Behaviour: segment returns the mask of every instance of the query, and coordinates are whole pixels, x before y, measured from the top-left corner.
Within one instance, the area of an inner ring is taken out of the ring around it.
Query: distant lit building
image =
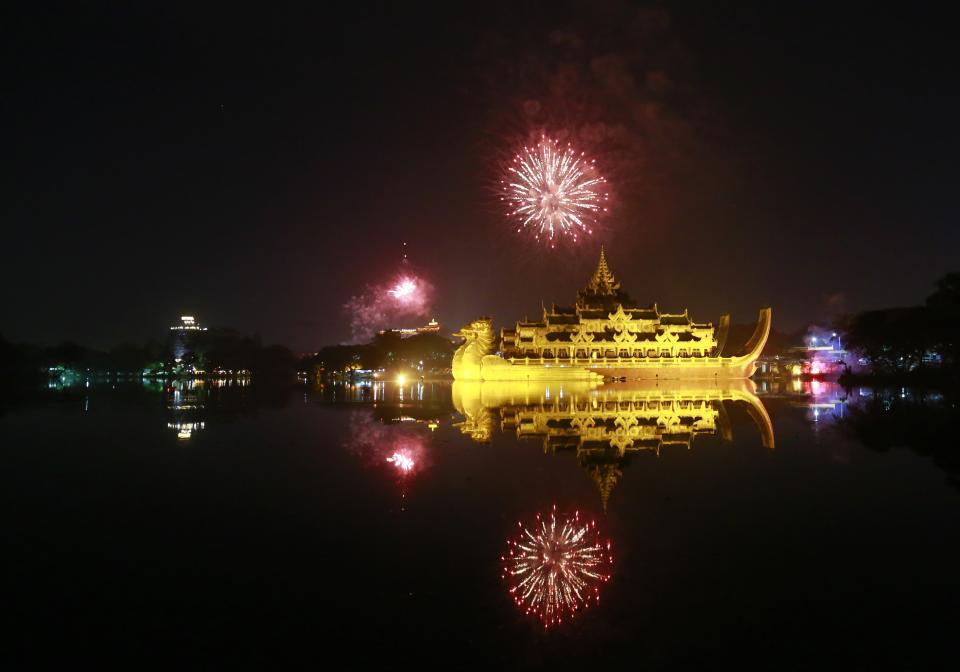
[[[802,340],[802,345],[782,348],[777,353],[763,356],[757,361],[757,378],[827,378],[839,375],[847,368],[855,364],[849,352],[842,347],[842,336],[836,332],[810,327]]]
[[[201,327],[193,316],[181,316],[181,323],[170,327],[171,330],[188,331],[207,331],[206,327]]]
[[[437,318],[433,318],[425,325],[417,328],[416,331],[419,333],[438,333],[440,330],[440,325],[436,319]]]
[[[437,319],[433,318],[425,325],[414,328],[399,328],[380,330],[379,334],[384,335],[390,333],[394,333],[398,334],[403,338],[426,333],[439,333],[441,326]]]
[[[172,348],[175,360],[179,362],[184,356],[189,349],[189,336],[196,332],[207,331],[207,328],[199,325],[194,316],[186,316],[181,316],[181,323],[170,327],[172,334]]]
[[[846,365],[847,351],[835,346],[829,340],[812,337],[806,345],[789,348],[785,360],[788,365],[786,370],[793,376],[830,376],[840,374]]]

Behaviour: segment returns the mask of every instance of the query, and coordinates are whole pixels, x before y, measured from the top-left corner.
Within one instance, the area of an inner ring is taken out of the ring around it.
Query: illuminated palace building
[[[609,269],[602,250],[599,265],[587,286],[579,292],[575,305],[566,307],[554,304],[550,310],[545,309],[542,321],[520,321],[514,329],[503,329],[501,333],[504,357],[514,357],[607,360],[615,360],[667,357],[703,357],[713,354],[719,347],[712,323],[699,324],[691,321],[686,311],[679,314],[660,313],[656,304],[645,308],[637,307],[622,289]]]
[[[765,344],[770,328],[770,308],[763,309],[754,334],[743,347],[729,355],[722,354],[730,324],[729,315],[722,315],[718,324],[692,322],[686,310],[680,313],[662,313],[656,303],[646,307],[638,306],[623,290],[608,267],[602,248],[598,266],[586,287],[579,292],[574,305],[545,307],[541,321],[517,321],[515,328],[501,329],[499,353],[494,353],[496,340],[490,318],[479,318],[455,335],[466,339],[452,361],[454,377],[460,380],[559,380],[622,377],[633,379],[656,378],[735,378],[748,377],[754,372],[755,362]]]

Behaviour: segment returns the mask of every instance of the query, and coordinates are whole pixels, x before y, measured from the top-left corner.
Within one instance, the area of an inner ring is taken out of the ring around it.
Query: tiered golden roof
[[[610,295],[615,294],[620,288],[620,284],[615,279],[607,264],[604,248],[601,246],[599,263],[597,268],[587,286],[593,293]]]
[[[667,358],[705,358],[717,355],[718,343],[713,325],[709,323],[700,324],[692,322],[686,310],[674,314],[661,312],[655,303],[646,307],[638,306],[622,289],[608,265],[605,250],[601,249],[598,265],[586,286],[579,291],[574,305],[545,307],[540,321],[519,321],[515,328],[501,330],[501,349],[507,359],[530,358],[555,360],[563,364],[615,368],[634,365]]]

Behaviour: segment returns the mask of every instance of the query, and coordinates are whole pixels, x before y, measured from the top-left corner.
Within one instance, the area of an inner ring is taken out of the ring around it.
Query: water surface
[[[100,661],[328,666],[342,653],[361,663],[582,667],[615,661],[648,668],[734,663],[777,668],[927,666],[953,652],[960,581],[960,496],[947,433],[957,420],[953,399],[907,391],[842,390],[830,385],[721,389],[556,386],[528,389],[424,384],[273,388],[207,382],[163,386],[99,385],[56,392],[48,399],[6,405],[0,416],[0,451],[5,536],[3,594],[8,617],[4,657],[13,662]],[[595,604],[549,627],[516,604],[503,577],[508,541],[553,509],[595,523],[613,558]]]

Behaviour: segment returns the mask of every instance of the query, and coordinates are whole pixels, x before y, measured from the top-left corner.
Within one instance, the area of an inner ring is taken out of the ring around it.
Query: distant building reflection
[[[754,384],[745,380],[732,380],[713,386],[708,383],[678,382],[670,386],[653,383],[637,383],[596,386],[590,383],[546,384],[509,383],[453,383],[453,399],[455,407],[465,420],[457,425],[464,434],[479,442],[489,441],[495,427],[516,433],[519,438],[542,440],[545,452],[553,454],[560,450],[574,450],[578,460],[597,485],[604,508],[613,489],[622,476],[622,469],[631,454],[647,450],[658,455],[667,446],[681,446],[689,449],[698,436],[719,434],[724,440],[732,440],[732,431],[725,405],[731,403],[743,406],[757,426],[763,446],[772,449],[775,443],[773,427],[768,413],[756,394]]]
[[[176,433],[178,440],[187,441],[206,428],[207,417],[210,413],[211,402],[218,403],[222,414],[231,414],[242,410],[244,398],[234,393],[241,393],[251,384],[248,378],[226,379],[201,379],[175,379],[168,382],[162,389],[164,404],[167,414],[167,428]],[[229,401],[225,404],[224,394],[230,394]]]
[[[202,419],[204,407],[205,389],[204,380],[174,380],[169,383],[164,390],[164,400],[168,415],[167,428],[176,432],[178,439],[185,441],[190,439],[195,432],[204,429],[205,423]]]

